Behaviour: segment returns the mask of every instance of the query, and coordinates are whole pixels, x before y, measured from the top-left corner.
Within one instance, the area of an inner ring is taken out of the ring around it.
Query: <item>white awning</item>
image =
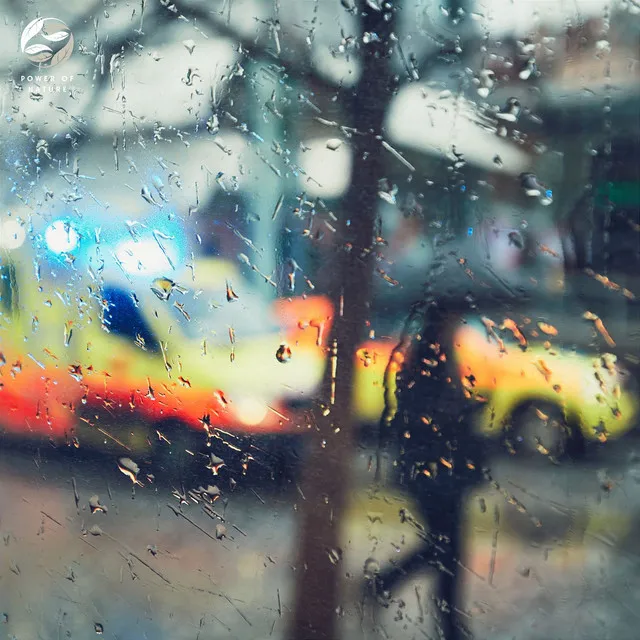
[[[454,146],[457,154],[463,154],[465,162],[490,170],[516,175],[527,170],[531,163],[530,156],[512,141],[499,137],[495,131],[495,125],[491,120],[480,115],[474,104],[464,98],[440,93],[435,89],[416,84],[412,84],[403,88],[392,101],[387,115],[385,127],[392,144],[424,153],[441,155],[450,154]],[[501,162],[494,162],[497,155]]]

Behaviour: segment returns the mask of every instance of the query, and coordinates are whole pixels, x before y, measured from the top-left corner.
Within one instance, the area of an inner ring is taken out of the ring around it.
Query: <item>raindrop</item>
[[[522,187],[525,194],[529,197],[536,197],[540,199],[540,204],[547,205],[552,202],[552,190],[540,183],[535,175],[531,173],[523,173],[520,177]]]
[[[518,77],[522,80],[527,80],[538,75],[537,67],[536,63],[535,58],[530,58],[527,62],[524,68],[520,72]]]
[[[210,456],[210,461],[206,468],[210,469],[214,475],[218,475],[220,468],[225,465],[224,460],[212,453]]]
[[[477,90],[478,95],[483,98],[487,98],[491,91],[495,85],[495,74],[492,70],[488,69],[484,69],[480,71],[478,80],[479,86]]]
[[[234,291],[230,283],[227,280],[226,285],[226,298],[228,302],[232,302],[239,299],[239,297]]]
[[[221,492],[217,485],[208,485],[206,489],[200,488],[200,493],[203,499],[208,502],[211,503],[215,502],[220,496]]]
[[[184,294],[187,290],[166,277],[155,278],[152,283],[151,288],[152,291],[160,300],[167,301],[174,290]]]
[[[285,344],[281,344],[278,349],[276,353],[276,359],[281,363],[286,363],[290,361],[292,356],[292,352],[289,346]]]
[[[128,477],[135,484],[140,484],[137,478],[140,471],[139,466],[131,459],[127,457],[123,457],[118,460],[118,467],[121,472]]]
[[[64,324],[64,345],[65,347],[69,347],[71,339],[73,332],[72,328],[73,326],[73,321],[69,321]]]
[[[220,128],[219,120],[218,115],[214,114],[209,117],[206,123],[207,130],[211,135],[215,135],[218,133]]]
[[[100,499],[98,495],[94,495],[90,497],[89,502],[90,509],[92,514],[98,512],[107,513],[108,509],[105,505],[101,504]]]
[[[222,524],[218,524],[216,525],[215,534],[216,538],[219,540],[227,536],[227,531],[226,527]]]
[[[48,142],[44,139],[40,139],[36,145],[36,151],[38,158],[43,153],[47,158],[51,159],[52,157],[49,152]]]
[[[162,207],[154,198],[149,189],[145,184],[141,189],[141,195],[144,200],[150,204],[154,205],[158,207]]]
[[[370,557],[365,561],[363,569],[365,577],[369,580],[373,580],[380,572],[380,563],[374,558]]]
[[[509,246],[510,245],[514,246],[519,249],[524,249],[524,242],[522,237],[520,233],[515,231],[511,231],[508,235]]]
[[[521,107],[520,103],[517,99],[512,97],[508,99],[505,105],[500,110],[496,115],[496,118],[508,122],[516,122],[519,116],[521,111]]]
[[[168,198],[164,190],[165,188],[163,183],[159,176],[154,176],[152,181],[155,188],[162,200],[166,202]]]
[[[547,335],[556,336],[558,335],[558,330],[554,326],[544,322],[538,322],[537,325],[540,330]]]

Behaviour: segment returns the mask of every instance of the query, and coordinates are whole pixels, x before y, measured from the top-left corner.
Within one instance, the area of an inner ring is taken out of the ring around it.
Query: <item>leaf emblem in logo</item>
[[[24,30],[21,37],[21,48],[26,54],[26,47],[27,43],[41,31],[44,24],[45,20],[44,18],[34,19],[31,23],[30,22]]]
[[[31,56],[30,59],[33,63],[42,63],[46,62],[52,58],[51,53],[47,52],[43,52]]]
[[[24,49],[24,52],[29,55],[33,55],[44,52],[53,53],[52,49],[45,45],[39,44],[34,44]]]
[[[72,47],[66,47],[56,53],[51,60],[51,66],[59,64],[67,59],[71,56],[73,49]]]
[[[51,67],[68,59],[73,51],[74,40],[73,35],[66,24],[57,18],[38,18],[28,23],[23,32],[20,41],[21,50],[31,62],[39,67]]]
[[[70,33],[63,31],[59,31],[51,34],[42,34],[45,39],[54,42],[59,42],[68,38]]]

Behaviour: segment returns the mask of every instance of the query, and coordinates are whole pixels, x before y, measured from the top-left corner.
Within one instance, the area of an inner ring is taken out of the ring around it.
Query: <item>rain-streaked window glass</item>
[[[640,452],[640,5],[636,0],[139,0],[1,2],[2,20],[0,275],[0,635],[15,640],[85,638],[348,640],[636,638]]]

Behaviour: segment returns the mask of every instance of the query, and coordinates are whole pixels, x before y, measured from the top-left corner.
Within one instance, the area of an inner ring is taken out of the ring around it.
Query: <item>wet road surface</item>
[[[116,639],[262,639],[284,637],[294,581],[297,508],[303,498],[293,482],[287,487],[239,485],[212,502],[185,500],[170,485],[144,482],[138,487],[118,468],[116,461],[62,457],[52,451],[38,455],[7,449],[0,451],[0,568],[0,599],[4,623],[0,627],[0,637],[23,639],[87,638],[96,635]],[[526,465],[511,459],[496,460],[491,470],[500,488],[487,486],[469,498],[466,515],[465,599],[460,608],[474,638],[579,638],[635,639],[639,615],[634,604],[640,595],[638,528],[640,517],[640,457],[632,439],[612,452],[611,458],[582,465],[552,465],[546,458]],[[351,503],[343,529],[344,546],[327,560],[344,563],[344,606],[336,613],[342,620],[344,638],[438,638],[429,591],[430,574],[409,576],[385,609],[363,594],[363,565],[371,557],[382,567],[410,553],[420,541],[412,524],[400,521],[399,510],[415,508],[396,487],[374,489],[367,467],[370,451],[358,451]],[[202,479],[214,486],[216,476]]]

